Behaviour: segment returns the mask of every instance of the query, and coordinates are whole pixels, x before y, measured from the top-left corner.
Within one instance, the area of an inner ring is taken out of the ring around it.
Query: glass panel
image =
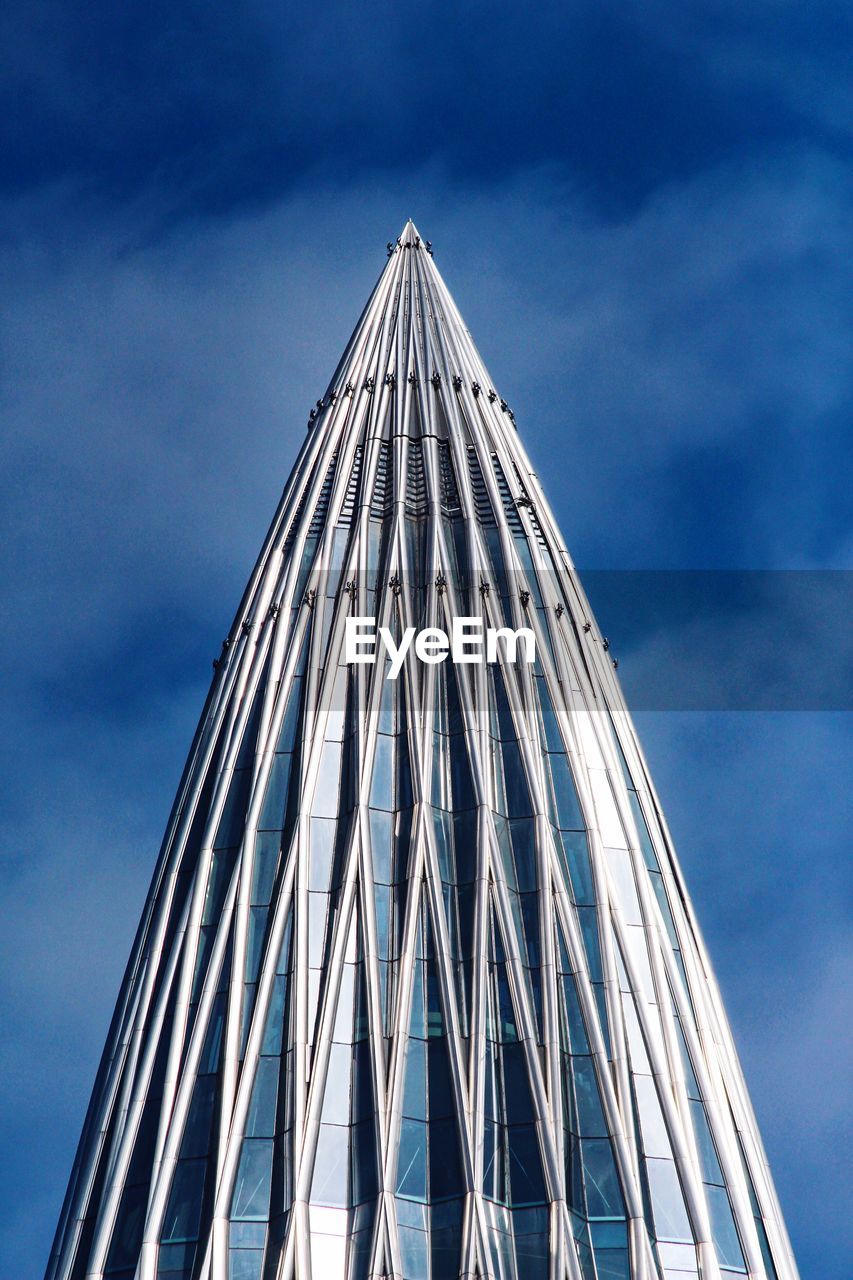
[[[206,1156],[208,1151],[214,1099],[216,1090],[217,1078],[212,1075],[206,1075],[199,1078],[195,1084],[180,1149],[181,1158]]]
[[[611,1218],[624,1216],[624,1208],[609,1139],[584,1139],[581,1146],[589,1218]]]
[[[626,923],[630,925],[641,925],[643,921],[629,852],[624,849],[605,849],[605,855],[615,882],[617,901],[624,915]]]
[[[562,981],[563,1001],[570,1041],[570,1049],[573,1054],[587,1054],[590,1050],[580,1006],[574,975],[565,969]],[[566,959],[564,963],[569,964]]]
[[[297,744],[297,731],[299,726],[301,694],[303,679],[302,674],[296,674],[294,677],[276,750],[280,753],[293,751]],[[306,631],[300,655],[297,672],[304,670],[307,657],[309,635]]]
[[[630,1275],[626,1228],[624,1223],[612,1223],[599,1222],[591,1224],[590,1229],[598,1280],[629,1280]]]
[[[263,1250],[231,1250],[229,1254],[229,1280],[261,1280],[261,1276],[263,1260]]]
[[[370,806],[377,809],[388,810],[394,809],[393,788],[394,740],[387,734],[377,734],[370,798]]]
[[[214,848],[231,848],[239,845],[243,833],[251,774],[250,769],[236,769],[232,775],[214,843]]]
[[[571,892],[575,903],[581,905],[592,905],[596,902],[586,832],[561,832],[553,828],[558,851],[562,854],[562,859]]]
[[[447,1042],[445,1037],[431,1039],[426,1046],[428,1055],[429,1115],[431,1120],[453,1115],[454,1111],[451,1080],[449,1067]]]
[[[218,852],[213,854],[206,891],[202,919],[204,925],[218,922],[222,904],[224,900],[227,888],[227,881],[233,866],[234,857],[233,852],[229,853]]]
[[[489,1200],[504,1201],[507,1197],[505,1162],[505,1153],[502,1146],[502,1127],[488,1119],[484,1122],[483,1193]]]
[[[273,758],[262,807],[258,822],[259,831],[280,831],[284,824],[290,777],[294,758],[292,754],[276,754]]]
[[[535,1125],[509,1126],[508,1131],[509,1166],[512,1204],[519,1205],[545,1203],[546,1197],[539,1146]]]
[[[264,1220],[268,1216],[270,1200],[270,1183],[273,1147],[273,1142],[268,1140],[248,1139],[244,1141],[235,1186],[232,1208],[232,1217],[236,1219],[247,1219]]]
[[[353,1034],[353,1001],[355,986],[355,964],[348,963],[343,966],[332,1040],[342,1042],[351,1042]]]
[[[615,1245],[596,1243],[596,1236],[603,1228],[608,1231],[612,1231],[615,1224],[592,1224],[591,1228],[594,1254],[598,1280],[630,1280],[629,1256],[625,1236],[625,1228],[621,1226],[617,1228],[622,1238],[622,1243]]]
[[[392,880],[391,867],[391,854],[392,840],[391,817],[389,813],[381,810],[371,809],[369,814],[370,820],[370,831],[374,881],[379,883],[390,884]]]
[[[279,974],[274,978],[267,1020],[261,1048],[261,1052],[266,1055],[276,1055],[281,1053],[286,991],[286,976]]]
[[[520,1042],[503,1045],[500,1054],[503,1077],[503,1086],[506,1120],[510,1124],[533,1123],[534,1113],[524,1047]]]
[[[376,918],[377,940],[377,949],[379,956],[385,959],[390,958],[391,915],[392,894],[390,885],[380,884],[374,884],[374,899]]]
[[[436,1120],[431,1117],[427,1128],[429,1147],[429,1194],[432,1201],[460,1194],[463,1190],[458,1155],[458,1140],[455,1119]]]
[[[308,896],[309,900],[309,965],[313,968],[319,968],[323,961],[323,946],[325,938],[326,921],[328,906],[328,893],[310,892]]]
[[[268,912],[268,907],[264,905],[250,908],[249,914],[248,927],[246,961],[246,980],[252,982],[256,981],[259,970],[261,957],[265,935]]]
[[[740,1270],[746,1269],[728,1195],[723,1186],[706,1186],[705,1190],[710,1212],[713,1241],[720,1265]]]
[[[578,799],[567,756],[553,754],[547,757],[551,769],[556,825],[564,830],[583,830],[585,825],[581,813]]]
[[[165,1241],[186,1241],[197,1240],[206,1167],[206,1160],[184,1160],[177,1164],[170,1193],[161,1239]]]
[[[646,1164],[657,1237],[664,1240],[683,1241],[692,1241],[693,1239],[681,1189],[674,1163],[670,1160],[648,1159]]]
[[[311,815],[321,817],[336,817],[338,809],[338,793],[342,745],[338,742],[326,742],[323,747]]]
[[[516,741],[504,741],[502,749],[506,795],[506,811],[509,817],[518,818],[531,815],[532,808],[520,749]]]
[[[539,696],[539,702],[543,735],[546,750],[552,752],[564,752],[565,748],[558,725],[549,690],[544,677],[538,675],[535,680],[535,687]]]
[[[354,1205],[376,1197],[378,1190],[378,1172],[375,1125],[373,1116],[352,1127],[352,1148],[351,1159],[352,1181],[351,1198]]]
[[[407,1226],[400,1225],[398,1229],[404,1272],[405,1280],[428,1280],[429,1274],[429,1261],[428,1238],[426,1232]]]
[[[642,1135],[644,1153],[648,1157],[659,1157],[667,1159],[672,1157],[672,1150],[653,1079],[649,1076],[638,1075],[633,1078],[635,1088]]]
[[[518,888],[523,894],[537,889],[534,823],[527,820],[515,820],[510,823],[512,845]]]
[[[403,1116],[424,1120],[427,1118],[426,1095],[426,1044],[423,1040],[412,1038],[407,1042],[403,1103]]]
[[[661,1266],[676,1272],[682,1272],[695,1277],[698,1270],[697,1252],[695,1246],[662,1241],[657,1244],[657,1252]]]
[[[460,1200],[453,1200],[433,1205],[431,1212],[431,1280],[457,1280],[460,1273],[460,1251],[462,1236],[462,1209]]]
[[[704,1182],[724,1186],[724,1180],[708,1123],[706,1112],[702,1103],[694,1100],[690,1104]]]
[[[229,1228],[229,1244],[232,1249],[263,1249],[266,1237],[266,1224],[258,1222],[232,1222]]]
[[[328,1124],[321,1124],[315,1161],[311,1194],[312,1202],[323,1205],[346,1207],[348,1202],[348,1180],[349,1128]]]
[[[591,983],[602,982],[602,974],[598,935],[596,907],[577,907],[577,916],[584,942]]]
[[[246,1137],[273,1137],[275,1132],[276,1111],[279,1071],[279,1057],[261,1057],[258,1063],[246,1125]]]
[[[427,1197],[426,1124],[405,1117],[401,1124],[397,1179],[397,1194],[408,1198],[425,1201]]]
[[[595,1075],[594,1065],[591,1057],[575,1056],[572,1060],[572,1069],[575,1086],[580,1134],[585,1137],[606,1137],[607,1131],[602,1112],[598,1085]]]
[[[280,838],[277,832],[259,832],[256,838],[254,858],[252,896],[252,904],[266,904],[270,901],[280,846]]]
[[[158,1280],[189,1280],[192,1271],[196,1250],[196,1241],[161,1245],[158,1258]]]
[[[629,800],[637,828],[641,849],[647,868],[652,871],[659,871],[659,863],[653,847],[648,829],[636,791],[629,789]]]
[[[334,842],[337,823],[335,819],[322,819],[312,818],[310,828],[311,844],[309,888],[313,890],[328,890],[331,871]]]
[[[348,1125],[350,1118],[350,1083],[352,1056],[352,1048],[350,1044],[340,1043],[332,1043],[330,1050],[328,1072],[323,1101],[322,1119],[324,1123],[338,1125]]]
[[[685,1079],[685,1084],[688,1098],[692,1100],[701,1100],[701,1093],[692,1067],[680,1018],[676,1015],[675,1021],[677,1030]]]
[[[133,1187],[126,1187],[123,1193],[108,1256],[106,1274],[125,1267],[135,1268],[141,1243],[148,1198],[148,1185],[138,1185]]]

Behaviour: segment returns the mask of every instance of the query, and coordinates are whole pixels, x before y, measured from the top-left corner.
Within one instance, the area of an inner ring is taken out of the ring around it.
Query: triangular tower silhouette
[[[104,1052],[47,1272],[47,1280],[402,1280],[489,1277],[511,1280],[795,1279],[797,1273],[728,1026],[660,807],[600,633],[507,404],[498,396],[424,241],[408,221],[321,400],[220,658],[182,778]],[[347,618],[373,617],[397,645],[409,628],[451,631],[458,617],[534,634],[535,663],[499,642],[496,662],[429,661],[409,651],[395,680],[383,649],[374,664],[346,661]]]

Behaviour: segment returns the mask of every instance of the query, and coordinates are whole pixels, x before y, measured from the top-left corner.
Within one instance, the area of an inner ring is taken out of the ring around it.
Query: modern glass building
[[[398,239],[328,388],[309,416],[308,433],[222,652],[184,770],[106,1044],[46,1275],[49,1280],[341,1280],[494,1277],[504,1280],[791,1280],[798,1276],[726,1018],[661,809],[603,640],[508,407],[493,384],[423,241],[410,221]],[[451,630],[461,616],[534,635],[535,663],[500,641],[495,662],[428,661],[410,650],[395,680],[384,647],[374,663],[346,663],[347,618],[372,616],[396,645],[410,628]]]

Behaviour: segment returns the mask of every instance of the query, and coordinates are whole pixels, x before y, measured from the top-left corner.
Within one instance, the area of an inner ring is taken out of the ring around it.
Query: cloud
[[[839,5],[824,19],[798,20],[792,5],[753,6],[749,18],[735,5],[679,6],[671,0],[650,6],[574,3],[538,10],[535,20],[516,4],[496,3],[486,12],[437,0],[413,14],[384,0],[365,0],[354,23],[351,8],[339,1],[318,8],[253,0],[240,8],[153,3],[133,10],[98,0],[88,6],[85,24],[73,20],[62,0],[13,1],[4,8],[3,45],[10,63],[1,121],[6,191],[32,191],[59,180],[76,180],[108,202],[156,192],[166,217],[190,220],[266,206],[300,190],[309,179],[332,174],[347,182],[403,175],[427,163],[443,163],[460,191],[501,185],[533,164],[558,164],[562,176],[578,182],[598,208],[616,215],[638,208],[661,184],[688,178],[719,162],[789,142],[823,147],[834,144],[848,76],[839,48],[849,27]]]
[[[635,719],[677,847],[682,868],[718,978],[802,1275],[843,1276],[850,1235],[836,1200],[845,1190],[844,1152],[849,1148],[849,1101],[853,1052],[844,1031],[851,1019],[849,972],[853,943],[848,846],[851,819],[848,782],[853,744],[848,714],[641,713]]]
[[[635,215],[619,222],[594,216],[578,191],[549,172],[530,172],[499,195],[487,191],[440,215],[433,236],[468,321],[511,403],[535,462],[563,458],[565,482],[550,493],[577,563],[597,567],[789,567],[846,563],[850,523],[849,492],[834,460],[842,454],[853,391],[844,344],[853,327],[849,177],[828,155],[763,153],[749,166],[719,167],[688,181],[668,184]],[[614,495],[619,518],[614,520],[602,494]]]
[[[820,7],[807,10],[795,3],[763,3],[746,8],[732,0],[713,0],[701,5],[672,6],[667,0],[652,4],[645,2],[631,7],[636,20],[648,24],[672,49],[688,50],[717,85],[750,90],[755,100],[767,94],[770,103],[778,96],[788,103],[795,120],[812,121],[825,130],[825,136],[849,142],[853,100],[849,76],[845,73],[853,32],[849,7],[840,0],[826,0]]]
[[[602,629],[609,635],[611,655],[618,654],[620,677],[629,705],[641,710],[758,710],[853,710],[853,644],[841,620],[853,613],[853,575],[848,571],[591,571],[583,575],[584,587]]]
[[[77,172],[6,201],[0,210],[3,307],[1,497],[11,532],[2,549],[6,606],[0,619],[8,697],[5,702],[1,898],[8,955],[0,1011],[11,1030],[0,1057],[5,1095],[21,1099],[3,1137],[15,1154],[15,1198],[29,1205],[3,1226],[10,1275],[36,1271],[45,1256],[114,995],[210,668],[317,399],[383,262],[385,242],[411,213],[435,243],[437,260],[516,417],[580,566],[835,565],[850,551],[844,474],[837,464],[850,383],[841,358],[851,334],[848,180],[826,149],[757,147],[751,159],[678,166],[633,203],[606,207],[577,166],[571,173],[551,142],[533,167],[509,159],[496,175],[458,177],[461,160],[335,171],[279,180],[265,159],[266,202],[246,200],[225,216],[236,163],[224,136],[218,215],[188,197],[181,219],[163,215],[214,170],[205,143],[192,163],[166,149],[150,189],[128,179],[118,199],[82,195]],[[803,1075],[779,1073],[798,1026],[825,1082],[831,1069],[815,1006],[829,1013],[844,936],[839,770],[847,740],[835,720],[768,717],[747,721],[643,717],[651,755],[733,1016],[798,1249],[814,1237],[801,1169],[814,1169],[821,1152],[802,1124],[796,1156],[788,1149],[785,1107],[802,1106]],[[347,57],[337,44],[324,57],[320,26],[298,83],[315,96]],[[57,119],[79,92],[68,70],[55,81]],[[369,60],[360,64],[361,124],[371,118]],[[829,1143],[834,1104],[826,1091],[815,1133]],[[162,55],[167,62],[191,41],[189,29]],[[826,1217],[841,1197],[822,1181]],[[439,72],[439,88],[460,71],[454,60]],[[81,118],[81,148],[91,147],[90,125]]]

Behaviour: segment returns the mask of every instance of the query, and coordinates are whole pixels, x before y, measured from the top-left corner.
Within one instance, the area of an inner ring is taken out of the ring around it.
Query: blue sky
[[[3,566],[0,863],[0,1091],[0,1272],[38,1278],[44,1266],[105,1031],[181,766],[216,653],[318,396],[384,261],[384,243],[414,216],[518,421],[578,565],[592,569],[850,569],[853,538],[849,475],[853,306],[851,8],[837,0],[806,7],[783,0],[563,4],[541,12],[513,4],[161,4],[6,2],[0,24],[7,71],[0,81],[0,253]],[[803,1276],[847,1280],[850,1241],[850,716],[843,711],[735,711],[643,711],[637,718],[723,990]],[[708,639],[692,618],[663,638],[620,634],[618,608],[605,621],[626,679]],[[849,663],[849,619],[821,612],[811,665]]]

